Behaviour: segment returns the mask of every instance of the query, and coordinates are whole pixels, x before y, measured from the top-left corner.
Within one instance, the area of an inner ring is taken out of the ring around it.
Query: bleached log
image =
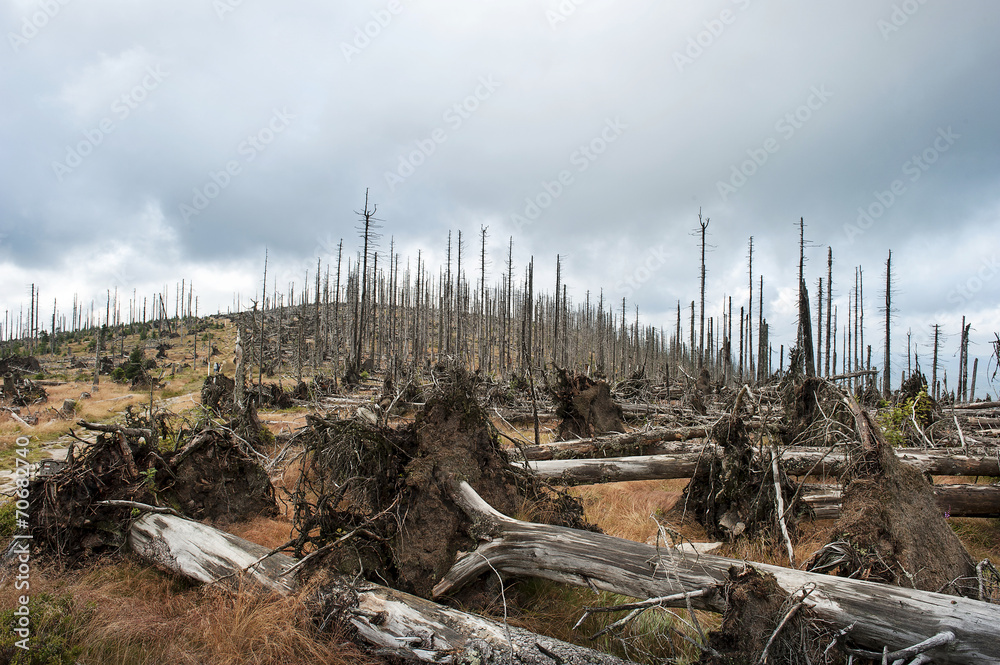
[[[365,641],[400,657],[435,663],[498,665],[502,664],[549,665],[554,662],[573,664],[627,665],[627,661],[598,651],[570,644],[453,609],[407,594],[367,582],[355,583],[335,577],[330,584],[337,599],[346,603],[345,614]],[[283,596],[296,590],[295,574],[284,575],[296,564],[293,558],[280,553],[271,555],[267,548],[203,524],[172,515],[146,513],[134,522],[129,535],[130,546],[140,555],[158,565],[190,578],[207,583],[234,576],[245,570],[250,580]]]
[[[464,481],[455,487],[452,497],[478,526],[478,533],[492,533],[493,537],[459,560],[434,589],[435,596],[447,595],[490,569],[511,575],[540,577],[640,598],[663,596],[699,590],[716,590],[725,584],[730,568],[750,565],[741,561],[708,555],[693,556],[601,534],[519,521],[500,514],[488,504]],[[930,654],[937,663],[984,665],[1000,661],[1000,641],[995,638],[996,625],[1000,625],[1000,606],[958,597],[812,573],[763,564],[751,564],[760,571],[774,575],[779,586],[789,595],[807,585],[813,588],[806,605],[813,617],[838,629],[847,629],[847,637],[852,644],[875,651],[903,649],[946,631],[954,632],[956,641]],[[723,593],[707,593],[687,601],[697,608],[722,612],[725,608]]]
[[[600,456],[604,455],[608,451],[641,451],[645,454],[655,454],[679,452],[693,452],[696,448],[675,445],[679,442],[708,438],[711,426],[692,426],[676,428],[652,428],[629,433],[604,435],[596,437],[557,442],[534,446],[524,446],[523,453],[529,461]],[[699,450],[704,444],[699,444]]]
[[[955,411],[956,410],[977,410],[992,409],[996,408],[1000,409],[1000,401],[993,401],[989,402],[982,402],[962,403],[953,405],[949,410]]]
[[[646,480],[685,478],[691,478],[699,462],[707,464],[708,456],[700,453],[681,453],[657,455],[597,459],[555,459],[528,462],[528,468],[541,478],[553,482],[569,485]],[[512,463],[519,466],[522,462]]]
[[[246,569],[250,580],[282,595],[290,594],[295,588],[295,581],[281,576],[296,562],[290,557],[278,553],[260,560],[271,551],[267,548],[206,525],[174,515],[146,513],[133,522],[128,538],[130,547],[139,555],[155,563],[192,579],[205,583],[211,583]]]
[[[654,455],[601,458],[532,460],[528,464],[529,468],[541,477],[570,485],[657,479],[690,478],[699,462],[715,450],[714,445],[674,444],[673,452]],[[1000,476],[1000,458],[996,455],[968,456],[912,449],[899,449],[895,452],[900,461],[914,466],[927,474],[943,476]],[[842,473],[846,459],[843,453],[817,448],[784,449],[781,456],[781,467],[788,475],[803,475],[808,474],[834,476]],[[513,462],[520,467],[524,462]]]

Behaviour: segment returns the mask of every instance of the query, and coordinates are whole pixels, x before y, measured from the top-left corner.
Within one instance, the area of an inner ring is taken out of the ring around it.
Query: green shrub
[[[80,625],[94,612],[94,607],[87,607],[81,616],[73,605],[73,597],[69,595],[57,597],[45,593],[30,596],[28,603],[30,622],[29,650],[25,651],[15,644],[22,638],[12,631],[17,627],[19,617],[14,614],[16,607],[0,612],[0,662],[16,665],[73,665],[81,655],[82,648],[73,644],[79,640]]]
[[[926,391],[920,391],[915,398],[908,399],[902,404],[882,411],[875,417],[887,442],[894,447],[901,447],[908,443],[907,434],[917,435],[913,430],[912,420],[914,413],[918,422],[927,424],[933,420],[933,408],[932,403]],[[916,402],[916,407],[914,410],[914,402]]]
[[[15,501],[11,500],[0,504],[0,541],[10,538],[15,534],[15,520],[16,514]]]

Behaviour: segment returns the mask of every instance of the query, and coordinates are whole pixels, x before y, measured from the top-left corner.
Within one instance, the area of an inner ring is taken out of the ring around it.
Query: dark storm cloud
[[[631,302],[655,324],[670,324],[678,300],[687,305],[697,292],[697,213],[710,217],[709,301],[717,313],[726,295],[745,301],[747,238],[755,237],[755,274],[765,274],[765,309],[785,339],[792,329],[798,218],[807,220],[809,285],[824,272],[826,247],[833,246],[838,302],[844,306],[856,265],[865,266],[866,296],[876,293],[887,251],[895,250],[900,325],[925,326],[930,317],[976,316],[984,329],[1000,327],[995,280],[955,296],[992,258],[983,238],[998,231],[998,31],[1000,11],[992,1],[898,1],[776,4],[742,0],[707,3],[591,0],[448,3],[375,0],[343,6],[312,2],[278,5],[227,0],[173,3],[45,0],[8,2],[0,15],[7,43],[2,57],[0,257],[5,308],[17,308],[32,280],[64,300],[76,292],[89,301],[113,284],[150,291],[193,276],[206,308],[225,307],[234,292],[253,294],[267,246],[275,276],[298,281],[345,238],[345,258],[357,252],[356,220],[367,187],[384,223],[381,253],[393,242],[414,261],[417,248],[433,261],[442,259],[449,229],[473,238],[488,224],[493,277],[502,269],[509,236],[518,272],[535,254],[540,281],[554,280],[555,254],[563,255],[571,297],[580,302],[588,291]]]

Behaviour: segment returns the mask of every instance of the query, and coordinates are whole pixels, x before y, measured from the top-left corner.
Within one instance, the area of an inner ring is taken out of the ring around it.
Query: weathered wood
[[[941,484],[933,486],[933,492],[943,514],[953,517],[1000,517],[1000,485]],[[802,499],[814,509],[817,519],[835,519],[839,517],[842,492],[839,486],[808,484],[803,487]]]
[[[725,583],[730,568],[748,566],[745,562],[708,555],[693,556],[596,533],[519,521],[500,514],[481,499],[467,483],[457,485],[452,497],[479,526],[477,531],[494,535],[474,552],[461,558],[434,589],[435,596],[446,595],[491,569],[511,575],[540,577],[642,598],[702,590],[717,590]],[[779,586],[789,595],[809,584],[813,589],[806,605],[814,618],[846,632],[851,643],[875,651],[903,649],[950,629],[957,636],[955,642],[930,654],[937,663],[985,664],[1000,661],[1000,642],[994,634],[1000,622],[1000,607],[964,598],[806,572],[763,564],[752,564],[757,569],[774,575]],[[722,593],[708,593],[676,604],[690,603],[697,608],[721,612],[726,608]]]
[[[696,439],[703,439],[709,436],[710,426],[696,426],[673,428],[654,428],[623,434],[613,434],[589,438],[550,443],[537,446],[524,446],[524,454],[529,461],[601,456],[608,452],[641,451],[645,454],[656,454],[676,452],[695,452],[694,448],[677,447],[676,443]]]
[[[200,523],[168,514],[146,513],[133,522],[128,538],[130,547],[141,556],[182,575],[204,583],[211,583],[252,566],[247,572],[249,579],[279,594],[286,595],[294,590],[295,582],[281,576],[296,562],[289,556],[277,554],[264,558],[269,552],[267,548]]]
[[[653,455],[601,458],[532,460],[527,465],[543,478],[569,485],[640,480],[690,478],[699,461],[715,449],[712,445],[696,445],[674,444],[672,452]],[[928,452],[921,449],[899,449],[895,452],[900,461],[915,466],[923,472],[940,476],[1000,476],[1000,458],[996,455],[952,455],[942,452]],[[843,453],[820,448],[797,448],[783,450],[781,458],[782,469],[789,475],[803,475],[810,473],[816,475],[837,476],[843,471],[846,459]],[[513,462],[520,466],[524,462]]]
[[[528,468],[540,477],[552,482],[566,485],[681,478],[691,478],[699,462],[704,463],[708,456],[699,453],[671,454],[597,459],[557,459],[528,462]],[[520,465],[524,463],[512,463]]]
[[[498,665],[512,663],[531,665],[550,665],[555,662],[577,665],[593,663],[608,665],[627,665],[627,661],[598,651],[570,644],[453,609],[407,594],[366,582],[355,583],[334,577],[328,589],[344,606],[345,614],[365,641],[400,657],[435,663]],[[272,554],[267,548],[200,523],[170,515],[147,513],[134,522],[129,535],[129,543],[137,553],[158,565],[206,584],[235,576],[245,569],[249,579],[281,595],[287,595],[295,591],[294,559],[284,554]]]
[[[77,421],[77,424],[88,430],[109,433],[119,433],[133,439],[143,438],[151,445],[156,445],[157,439],[153,430],[145,428],[128,428],[112,424],[92,423],[81,419]]]
[[[950,410],[978,410],[1000,408],[1000,401],[992,401],[988,402],[982,402],[962,403],[953,405]]]

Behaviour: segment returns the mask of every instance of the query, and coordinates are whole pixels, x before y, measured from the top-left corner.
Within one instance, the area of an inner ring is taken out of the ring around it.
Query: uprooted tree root
[[[710,538],[731,541],[739,537],[762,538],[776,542],[781,538],[777,518],[777,499],[769,455],[758,456],[750,442],[744,422],[737,416],[723,416],[711,430],[711,439],[724,452],[720,455],[710,449],[705,453],[675,510],[681,509],[692,514]],[[795,493],[795,486],[784,473],[779,471],[779,482],[785,507],[790,506]],[[806,508],[800,502],[785,513],[787,527],[794,533],[795,521]]]
[[[835,571],[840,575],[931,591],[977,598],[979,593],[975,565],[968,552],[946,521],[927,480],[919,471],[899,461],[869,414],[852,402],[851,407],[857,418],[861,442],[850,449],[850,464],[845,474],[841,516],[833,528],[828,545],[815,554],[808,569],[817,571]]]
[[[850,413],[843,403],[842,394],[830,383],[822,379],[814,377],[794,377],[780,385],[779,389],[784,413],[780,428],[783,442],[787,445],[812,445],[825,446],[853,437],[854,423]]]
[[[170,508],[188,517],[227,523],[277,512],[274,489],[255,452],[229,428],[213,426],[196,433],[181,447],[169,453],[158,446],[165,420],[154,418],[153,427],[135,427],[81,423],[84,427],[99,431],[96,441],[74,457],[71,450],[67,465],[55,474],[38,476],[29,484],[31,533],[35,540],[58,558],[71,561],[84,556],[116,550],[124,545],[132,509],[126,505],[105,502],[132,502]]]
[[[524,502],[532,502],[554,523],[581,528],[591,528],[583,519],[581,505],[569,496],[549,489],[527,472],[511,465],[492,424],[474,396],[473,378],[458,369],[449,381],[437,381],[442,391],[430,399],[413,424],[394,429],[357,420],[344,421],[312,416],[300,437],[305,446],[301,475],[292,493],[296,555],[316,552],[315,565],[344,574],[359,575],[382,584],[425,597],[453,564],[458,551],[475,549],[475,542],[469,538],[469,520],[448,496],[453,480],[467,480],[492,505],[505,512],[516,513]]]
[[[594,381],[585,375],[569,372],[564,369],[556,368],[556,384],[550,391],[556,404],[556,415],[562,419],[559,425],[558,440],[566,440],[589,437],[612,432],[624,432],[623,412],[620,406],[613,400],[610,389],[605,381]]]
[[[699,662],[703,665],[756,665],[762,662],[786,665],[812,665],[842,663],[846,661],[838,648],[831,646],[837,633],[811,616],[808,607],[809,589],[802,589],[789,596],[779,587],[774,577],[749,566],[743,569],[731,568],[723,592],[726,598],[727,608],[720,629],[709,634],[707,645]]]

